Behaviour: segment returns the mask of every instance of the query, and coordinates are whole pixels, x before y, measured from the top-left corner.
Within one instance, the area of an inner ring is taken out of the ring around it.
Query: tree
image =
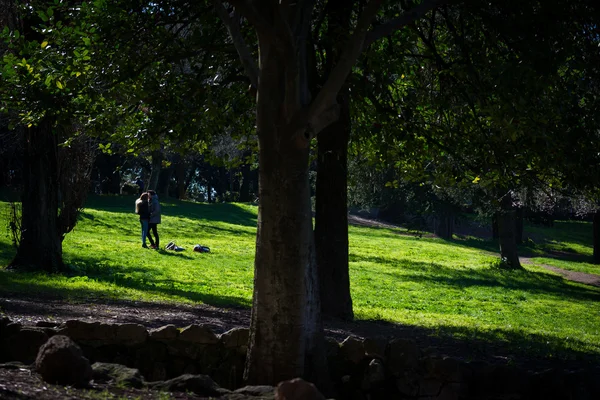
[[[382,2],[375,0],[366,4],[354,26],[354,30],[327,80],[311,99],[308,77],[309,55],[308,38],[317,6],[316,2],[238,1],[230,2],[236,7],[231,14],[218,0],[213,3],[232,38],[243,66],[257,92],[257,128],[259,147],[259,210],[251,330],[245,376],[250,383],[272,383],[295,376],[303,376],[318,382],[326,378],[320,311],[318,272],[315,265],[308,178],[308,158],[310,140],[339,117],[339,106],[336,102],[337,96],[360,53],[368,43],[415,20],[437,5],[437,1],[426,1],[382,27],[367,39],[368,30]],[[257,64],[239,29],[240,13],[256,30],[259,59]]]
[[[315,241],[316,261],[319,274],[321,309],[324,315],[349,320],[353,319],[352,301],[350,291],[349,269],[347,189],[348,149],[351,128],[350,113],[350,92],[347,84],[340,89],[337,99],[340,109],[340,116],[317,136],[317,173],[315,197]],[[328,15],[327,32],[314,39],[323,50],[322,54],[324,59],[321,63],[324,69],[319,80],[319,86],[328,78],[349,36],[352,10],[354,2],[346,0],[336,0],[327,2]],[[310,70],[318,71],[315,64]],[[317,86],[315,81],[312,86]]]

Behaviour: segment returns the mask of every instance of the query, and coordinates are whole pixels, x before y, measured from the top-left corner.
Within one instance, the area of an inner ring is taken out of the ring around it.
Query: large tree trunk
[[[62,245],[61,236],[57,226],[58,206],[59,202],[58,173],[58,140],[52,129],[52,122],[44,119],[39,125],[25,129],[25,136],[23,166],[23,179],[21,237],[17,253],[10,264],[11,268],[27,270],[43,270],[49,272],[56,272],[64,269],[62,257]]]
[[[280,381],[300,376],[317,383],[328,380],[320,313],[318,274],[314,257],[314,248],[308,174],[309,147],[298,145],[287,118],[292,110],[286,110],[284,79],[290,71],[289,60],[279,52],[275,43],[259,33],[260,63],[260,75],[257,106],[257,126],[259,142],[259,207],[255,262],[254,286],[249,345],[244,376],[249,384],[275,384]]]
[[[350,291],[349,264],[347,190],[347,175],[348,142],[350,137],[351,125],[349,105],[349,89],[345,87],[340,90],[337,99],[340,109],[340,118],[321,132],[318,137],[318,145],[315,218],[315,234],[316,256],[320,280],[321,308],[324,315],[349,320],[353,319],[352,301]],[[331,0],[328,5],[331,9],[328,35],[335,44],[335,50],[328,54],[330,67],[333,65],[333,59],[339,55],[341,45],[345,43],[348,37],[352,2],[345,0]]]
[[[500,254],[503,265],[509,269],[519,269],[521,266],[517,252],[516,233],[516,212],[512,204],[512,198],[510,194],[506,194],[501,201],[501,210],[498,214],[497,218],[498,224]]]
[[[600,264],[600,209],[597,209],[594,214],[593,219],[593,264]]]
[[[341,107],[341,119],[328,127],[318,135],[318,162],[317,166],[315,232],[316,257],[319,271],[320,281],[321,306],[323,314],[333,317],[349,320],[353,319],[352,301],[350,291],[348,248],[347,170],[347,149],[350,132],[350,123],[349,104],[347,94],[338,97]]]

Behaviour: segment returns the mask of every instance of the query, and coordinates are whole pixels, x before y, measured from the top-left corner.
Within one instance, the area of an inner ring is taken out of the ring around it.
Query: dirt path
[[[540,266],[548,270],[558,274],[562,276],[566,279],[571,281],[593,286],[600,288],[600,276],[598,275],[586,273],[581,272],[571,271],[548,265],[536,263],[534,263],[532,259],[528,257],[520,257],[521,263],[526,264],[535,264]]]

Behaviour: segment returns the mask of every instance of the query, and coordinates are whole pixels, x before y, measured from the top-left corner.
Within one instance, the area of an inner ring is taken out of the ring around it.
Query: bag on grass
[[[202,253],[206,253],[210,252],[210,248],[206,247],[207,246],[202,246],[198,244],[196,246],[195,244],[193,251]]]
[[[166,250],[181,251],[185,250],[184,249],[184,248],[178,246],[173,242],[169,242],[165,247]]]

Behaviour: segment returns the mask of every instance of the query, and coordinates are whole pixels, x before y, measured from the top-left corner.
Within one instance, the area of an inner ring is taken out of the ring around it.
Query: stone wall
[[[476,362],[465,362],[445,357],[424,356],[415,342],[408,340],[360,339],[349,337],[341,343],[329,339],[327,348],[330,371],[335,383],[339,399],[465,399],[600,399],[600,368],[567,371],[554,369],[535,373],[513,367]],[[19,361],[29,364],[33,362],[39,348],[51,336],[58,334],[67,335],[77,343],[91,363],[100,362],[116,363],[139,369],[146,381],[158,381],[172,378],[185,374],[205,374],[210,376],[222,387],[233,389],[241,387],[248,332],[247,328],[236,328],[218,335],[205,326],[193,325],[183,328],[168,325],[160,328],[147,330],[144,326],[135,324],[108,324],[72,320],[59,325],[41,322],[36,326],[22,326],[3,317],[0,321],[0,362]]]

